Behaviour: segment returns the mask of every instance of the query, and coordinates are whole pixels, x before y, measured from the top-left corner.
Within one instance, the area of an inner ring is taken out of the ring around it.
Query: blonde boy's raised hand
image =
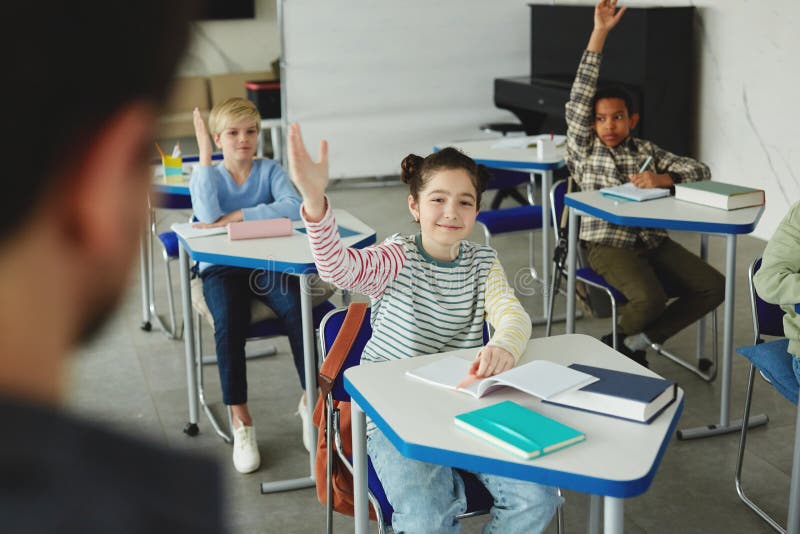
[[[324,215],[326,206],[324,194],[329,180],[328,153],[327,141],[321,141],[319,151],[318,162],[313,161],[304,144],[299,124],[294,123],[289,126],[288,139],[288,150],[290,174],[292,180],[303,198],[303,207],[307,219],[313,222],[319,221]]]
[[[196,106],[193,111],[193,123],[198,147],[199,161],[200,165],[211,166],[213,149],[205,122],[198,108]]]

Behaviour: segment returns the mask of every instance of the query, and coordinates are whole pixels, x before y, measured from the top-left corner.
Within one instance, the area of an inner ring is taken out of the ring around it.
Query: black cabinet
[[[695,126],[694,7],[629,8],[606,42],[600,74],[600,85],[623,85],[630,92],[641,118],[634,135],[647,139],[668,150],[683,155],[693,155]],[[529,133],[548,132],[565,133],[564,106],[568,99],[570,87],[593,26],[593,6],[577,6],[531,5],[531,66],[529,75],[494,79],[494,104],[516,114]]]

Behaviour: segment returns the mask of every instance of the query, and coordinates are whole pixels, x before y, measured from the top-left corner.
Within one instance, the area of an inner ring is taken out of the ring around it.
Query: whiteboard
[[[320,139],[329,140],[331,178],[358,178],[399,174],[401,160],[409,153],[428,154],[436,143],[485,137],[477,128],[481,123],[503,121],[519,122],[512,114],[493,105],[493,78],[529,74],[530,11],[525,0],[279,0],[281,17],[283,116],[286,122],[299,122],[310,152],[315,155]]]

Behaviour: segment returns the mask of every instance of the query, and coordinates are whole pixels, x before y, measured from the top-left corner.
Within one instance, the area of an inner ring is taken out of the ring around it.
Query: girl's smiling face
[[[429,255],[438,260],[451,261],[457,257],[460,242],[469,235],[474,225],[478,211],[476,187],[467,171],[463,169],[443,169],[434,172],[419,192],[418,199],[414,199],[413,195],[409,195],[408,202],[411,213],[420,224],[423,248]]]

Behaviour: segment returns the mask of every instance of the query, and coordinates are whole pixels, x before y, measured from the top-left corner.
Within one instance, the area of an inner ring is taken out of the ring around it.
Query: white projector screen
[[[280,0],[283,53],[283,116],[286,122],[300,122],[309,150],[315,157],[320,139],[329,140],[331,178],[359,178],[399,174],[400,162],[408,153],[429,154],[436,143],[482,137],[477,127],[483,122],[516,121],[512,114],[493,106],[493,79],[499,77],[529,74],[530,12],[525,0],[408,0],[392,2],[384,0]]]

